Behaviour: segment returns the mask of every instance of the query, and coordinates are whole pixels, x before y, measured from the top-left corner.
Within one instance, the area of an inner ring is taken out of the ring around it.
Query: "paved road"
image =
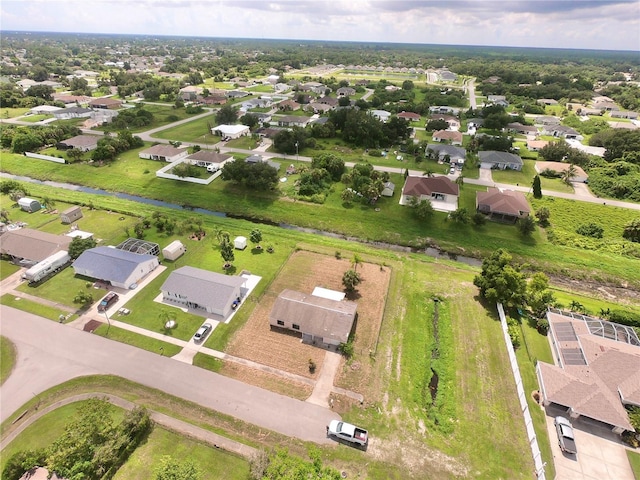
[[[40,392],[75,377],[94,374],[116,375],[162,391],[284,435],[318,443],[332,443],[326,437],[325,427],[330,420],[340,417],[332,410],[287,397],[155,354],[68,327],[0,304],[0,330],[17,346],[18,356],[16,368],[0,390],[0,422],[4,420]]]

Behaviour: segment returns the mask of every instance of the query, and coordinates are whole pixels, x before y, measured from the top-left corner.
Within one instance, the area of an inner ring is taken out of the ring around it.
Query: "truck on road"
[[[554,423],[557,433],[559,446],[562,451],[568,453],[573,454],[577,454],[577,448],[575,442],[574,432],[571,424],[569,420],[562,416],[558,416],[554,419]]]
[[[351,424],[337,420],[332,420],[327,427],[327,435],[331,436],[365,447],[368,442],[368,431]]]

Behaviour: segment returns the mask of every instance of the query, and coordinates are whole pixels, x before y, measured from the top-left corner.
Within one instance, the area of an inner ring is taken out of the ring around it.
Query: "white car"
[[[200,327],[196,333],[195,333],[193,338],[195,342],[201,342],[207,335],[212,329],[212,325],[208,323],[205,323]]]

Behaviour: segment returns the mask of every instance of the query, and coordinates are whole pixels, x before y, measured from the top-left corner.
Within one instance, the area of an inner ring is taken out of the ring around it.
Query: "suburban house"
[[[450,142],[451,145],[462,145],[463,141],[463,135],[460,131],[446,130],[438,130],[433,133],[432,137],[434,141],[441,142]]]
[[[530,207],[523,193],[511,190],[503,190],[493,187],[489,187],[486,192],[476,192],[476,211],[487,215],[493,220],[515,223],[519,219],[527,217],[530,213]]]
[[[445,114],[458,115],[461,109],[457,107],[445,106],[430,106],[429,111],[434,114]]]
[[[403,111],[399,113],[398,112],[397,117],[400,118],[404,119],[410,122],[416,122],[420,121],[421,117],[419,114],[412,112],[407,112]]]
[[[448,128],[451,130],[458,130],[460,127],[460,122],[458,118],[452,115],[444,114],[435,114],[431,116],[430,120],[442,120],[446,121],[449,126]]]
[[[430,152],[438,155],[438,160],[445,162],[448,157],[449,163],[453,163],[464,164],[466,157],[466,149],[454,145],[444,144],[428,144],[426,148],[426,155],[429,156]]]
[[[370,111],[370,114],[377,119],[382,122],[385,123],[387,122],[391,115],[391,113],[387,111],[374,109]]]
[[[80,107],[69,107],[53,112],[53,117],[59,120],[64,120],[76,118],[86,118],[90,117],[93,111],[91,109]]]
[[[53,93],[52,97],[55,102],[60,102],[66,106],[74,106],[85,105],[92,100],[92,97],[81,95],[70,95],[62,93]]]
[[[547,126],[552,125],[557,125],[561,123],[561,119],[557,117],[548,115],[539,115],[541,116],[537,116],[534,120],[535,125]]]
[[[61,107],[54,106],[50,105],[42,105],[31,108],[30,111],[33,114],[51,114],[54,112],[59,111],[64,109]]]
[[[224,125],[219,125],[211,129],[212,134],[219,135],[224,138],[235,139],[239,138],[243,136],[249,135],[251,129],[247,126],[238,124],[230,125],[226,125],[222,124]]]
[[[291,127],[295,126],[303,128],[308,124],[309,118],[302,116],[280,116],[278,117],[274,117],[274,120],[277,120],[278,126],[283,127]]]
[[[249,110],[255,108],[266,108],[270,107],[273,103],[272,99],[268,97],[262,97],[258,98],[253,98],[242,102],[240,106],[241,110]]]
[[[203,311],[203,313],[219,316],[225,318],[230,314],[244,296],[246,292],[246,278],[239,276],[226,275],[189,266],[185,266],[177,269],[171,273],[161,287],[163,302],[186,308]]]
[[[401,199],[399,203],[402,205],[410,205],[411,199],[416,197],[418,201],[428,200],[432,203],[433,209],[438,211],[449,212],[456,210],[458,206],[459,186],[448,178],[444,176],[431,177],[421,176],[408,176],[403,187]]]
[[[327,96],[323,96],[315,100],[315,103],[320,103],[318,104],[326,105],[332,108],[336,108],[339,104],[339,100],[336,98]]]
[[[356,94],[356,90],[354,88],[350,87],[341,87],[337,89],[336,93],[338,97],[348,97],[352,96]]]
[[[269,317],[269,322],[272,327],[280,328],[300,333],[303,342],[321,346],[330,349],[336,349],[340,344],[348,341],[356,317],[357,303],[343,299],[345,295],[339,292],[326,291],[335,295],[329,295],[317,291],[311,295],[287,289],[281,292],[275,301]]]
[[[557,105],[558,103],[558,101],[554,99],[541,98],[536,101],[537,104],[547,106]]]
[[[76,275],[81,275],[91,278],[109,282],[112,286],[127,289],[138,283],[159,265],[158,259],[155,255],[135,253],[128,251],[106,246],[100,246],[86,250],[73,262],[72,266]]]
[[[544,140],[527,140],[527,149],[530,151],[535,152],[539,151],[547,145],[549,144],[549,142]]]
[[[317,102],[313,102],[307,105],[306,105],[304,110],[313,112],[315,114],[320,114],[325,113],[335,108],[329,104]]]
[[[616,118],[637,119],[638,117],[638,112],[632,111],[625,111],[618,110],[614,111],[611,111],[610,114],[611,117]]]
[[[89,102],[89,107],[99,109],[117,109],[122,107],[122,101],[117,99],[109,98],[98,98]]]
[[[559,125],[549,125],[544,127],[542,133],[544,135],[548,135],[561,138],[570,139],[583,140],[584,137],[577,131],[573,128],[557,124]]]
[[[506,152],[496,151],[482,151],[478,152],[481,168],[495,169],[499,169],[503,170],[507,169],[516,170],[522,170],[523,164],[523,160],[517,155]]]
[[[233,156],[227,154],[223,154],[210,150],[201,150],[186,157],[185,161],[197,166],[208,167],[212,166],[212,169],[220,170],[226,162],[233,159]]]
[[[488,95],[487,98],[487,102],[494,105],[499,105],[505,107],[509,106],[509,104],[506,100],[506,97],[503,95]]]
[[[629,122],[616,122],[610,121],[608,122],[607,122],[611,128],[615,129],[619,129],[634,130],[638,129],[639,127],[633,123]]]
[[[197,96],[202,94],[205,88],[189,85],[184,87],[179,90],[179,94],[180,98],[184,101],[191,101],[196,100]]]
[[[56,148],[59,150],[77,149],[83,152],[91,151],[96,149],[98,141],[101,137],[94,135],[80,135],[61,141],[56,144]]]
[[[328,87],[322,83],[316,82],[308,82],[299,86],[299,90],[305,92],[312,92],[319,95],[323,95]]]
[[[283,101],[278,104],[278,109],[281,111],[295,111],[299,109],[300,109],[301,105],[299,103],[289,99],[284,101]]]
[[[0,254],[9,256],[16,260],[24,260],[28,262],[36,263],[41,261],[62,250],[67,250],[72,238],[62,235],[58,235],[27,228],[23,228],[17,230],[7,231],[0,236]]]
[[[182,159],[188,156],[188,148],[177,148],[170,145],[162,144],[158,144],[139,152],[139,158],[161,161],[172,162]]]
[[[535,170],[540,173],[546,170],[551,170],[555,172],[559,175],[561,175],[570,167],[569,163],[558,162],[542,161],[535,161]],[[585,183],[588,181],[588,175],[579,165],[574,165],[575,175],[571,181]]]
[[[82,210],[80,206],[72,206],[62,212],[60,216],[62,224],[70,224],[78,220],[83,217]]]
[[[509,131],[517,133],[523,135],[535,135],[538,133],[538,129],[534,126],[528,125],[524,125],[519,122],[513,122],[506,125],[507,126],[503,129],[508,132]]]
[[[571,312],[550,309],[547,314],[554,364],[538,361],[536,369],[544,406],[552,404],[564,408],[572,419],[586,417],[608,426],[616,433],[634,429],[630,422],[625,405],[640,406],[640,340],[633,328]]]

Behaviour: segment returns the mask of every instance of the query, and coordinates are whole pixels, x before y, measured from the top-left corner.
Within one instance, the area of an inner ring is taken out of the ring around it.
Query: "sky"
[[[247,38],[318,40],[436,44],[537,47],[640,51],[640,0],[500,0],[426,0],[421,1],[385,0],[152,0],[3,0],[0,4],[0,30],[146,34]]]

